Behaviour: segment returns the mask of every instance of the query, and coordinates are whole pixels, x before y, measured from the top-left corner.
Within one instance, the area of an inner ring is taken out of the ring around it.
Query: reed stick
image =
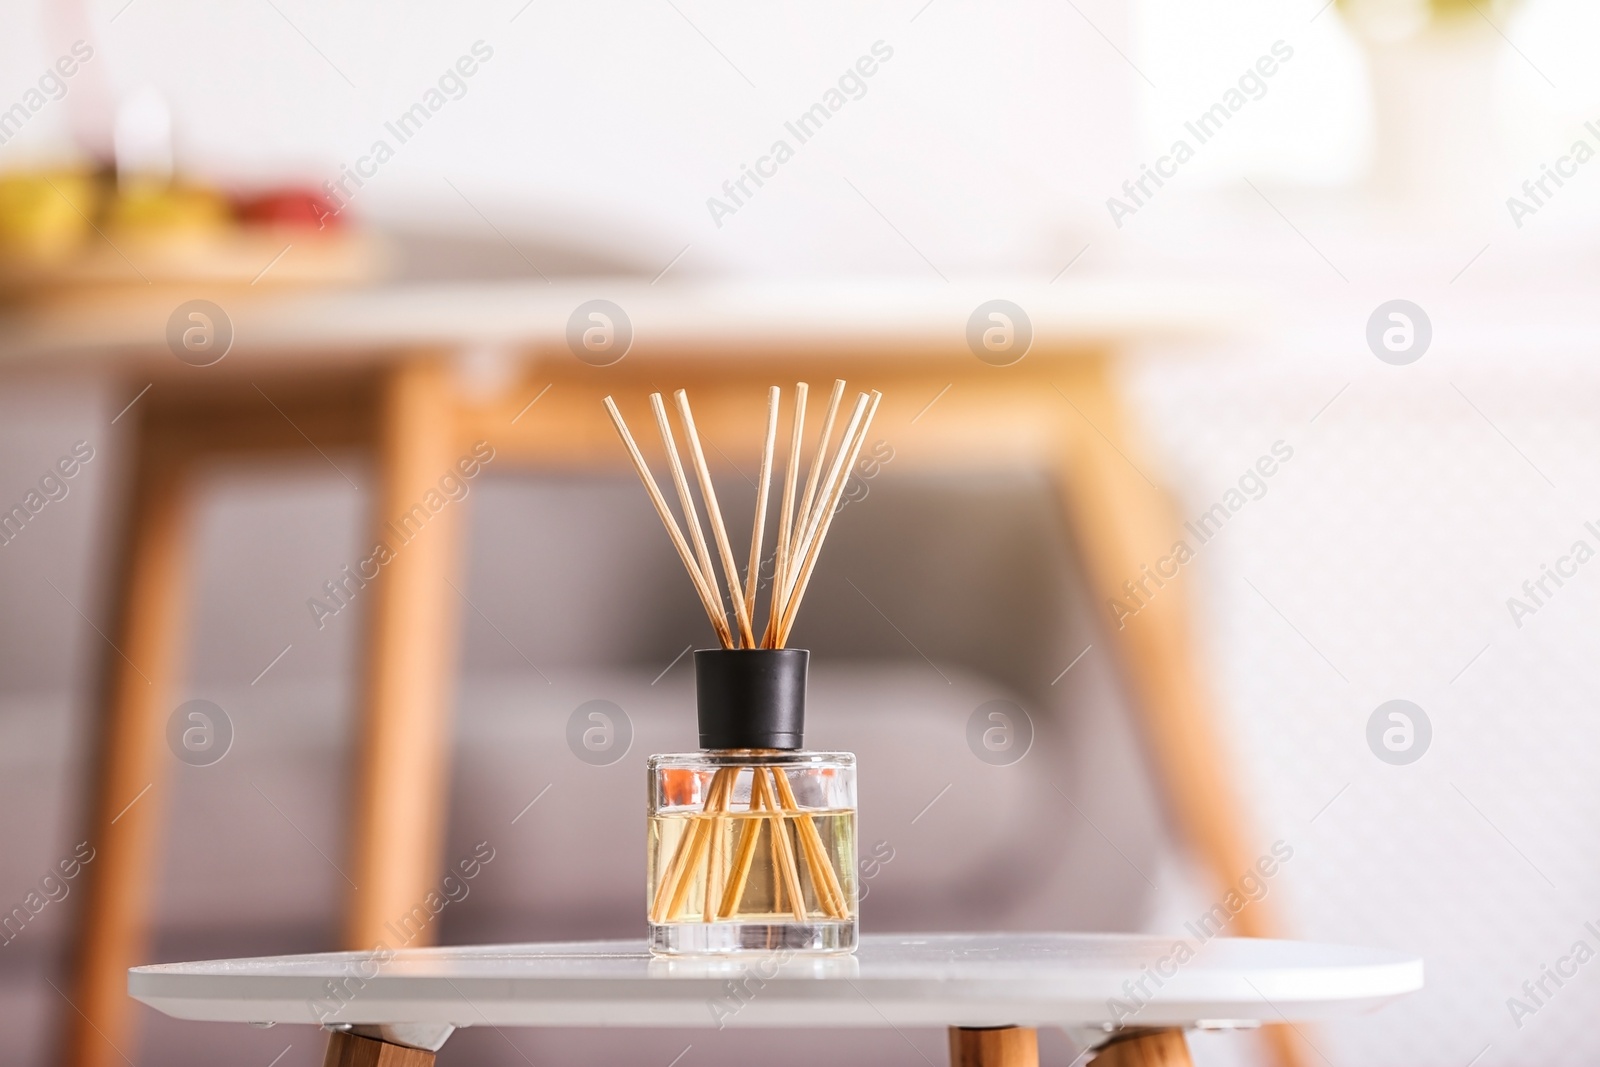
[[[685,390],[679,389],[674,394],[704,500],[727,580],[743,647],[752,648],[755,643],[750,620],[739,592],[739,575],[713,485]]]
[[[742,819],[741,835],[719,911],[719,918],[729,918],[735,915],[747,885],[764,820],[757,818]],[[754,787],[752,782],[751,810],[755,810]],[[759,772],[752,767],[752,777]]]
[[[790,449],[785,476],[779,520],[772,586],[769,595],[768,620],[763,639],[763,648],[777,648],[777,631],[781,616],[781,600],[779,592],[785,586],[790,557],[789,553],[793,522],[796,484],[803,443],[805,411],[809,388],[806,382],[796,384],[796,398],[791,430]]]
[[[650,400],[666,453],[673,480],[703,574],[717,609],[718,633],[725,647],[734,647],[722,600],[720,587],[701,526],[698,514],[661,395],[659,392],[650,394]]]
[[[720,891],[719,880],[723,872],[725,838],[728,827],[726,813],[730,806],[733,786],[738,774],[737,768],[723,768],[733,773],[723,775],[717,783],[719,796],[712,815],[707,833],[708,845],[706,859],[705,881],[701,911],[703,921],[709,924],[715,920],[717,906],[720,902]]]
[[[786,810],[797,813],[800,838],[818,895],[826,910],[836,918],[844,919],[846,915],[844,893],[812,815],[801,810],[786,776],[780,768],[773,767],[771,771],[780,802]]]
[[[603,402],[614,425],[627,450],[642,483],[687,571],[721,643],[726,647],[731,646],[731,636],[720,608],[719,598],[709,590],[681,530],[613,399],[608,395]]]
[[[769,863],[772,882],[772,902],[771,913],[776,914],[784,909],[786,897],[784,886],[784,880],[777,837],[782,829],[781,825],[769,819],[764,819],[769,825],[771,840],[769,844]],[[759,768],[752,768],[752,789],[759,787],[764,802],[767,797],[767,789],[765,783],[757,780],[762,778]],[[762,810],[775,810],[776,804],[762,803]]]
[[[817,490],[817,480],[826,461],[827,452],[837,414],[846,385],[844,379],[835,379],[817,448],[813,454],[797,519],[797,525],[790,548],[791,561],[797,553],[801,531],[800,521],[812,508]]]
[[[832,894],[827,872],[830,866],[820,850],[820,837],[809,815],[796,813],[794,820],[799,830],[798,837],[799,845],[819,903],[825,913],[831,916],[842,918],[843,914]],[[783,778],[782,771],[772,768],[775,782]],[[784,812],[797,812],[792,804],[784,803]],[[809,827],[810,835],[805,832]]]
[[[729,791],[730,772],[736,773],[737,768],[721,768],[714,774],[702,815],[695,818],[694,831],[688,854],[671,897],[671,902],[666,913],[669,919],[683,909],[716,820],[725,807]]]
[[[753,626],[763,538],[781,398],[781,388],[774,386],[769,389],[767,425],[760,468],[750,554],[746,572],[745,591],[745,610]]]
[[[699,821],[691,821],[688,830],[679,838],[671,860],[658,880],[650,912],[650,922],[659,923],[667,921],[673,893],[677,886],[694,837],[698,833]]]
[[[803,550],[813,538],[822,516],[826,513],[825,502],[839,478],[842,470],[846,470],[846,456],[870,401],[868,393],[859,393],[853,406],[850,417],[829,462],[819,493],[802,515],[803,521],[796,533],[796,542]]]
[[[666,921],[670,921],[683,910],[706,842],[712,817],[709,813],[695,817],[688,841],[688,852],[671,892],[666,910]]]
[[[702,913],[703,921],[708,924],[715,921],[721,894],[721,880],[723,876],[724,848],[728,825],[725,804],[718,814],[712,817],[707,861],[706,880],[703,894]]]
[[[784,826],[785,818],[768,782],[767,776],[757,770],[752,785],[759,785],[763,796],[763,803],[774,813],[770,815],[773,841],[779,869],[789,898],[790,908],[796,920],[804,922],[808,916],[793,849]]]
[[[850,446],[869,403],[869,397],[864,393],[858,396],[849,421],[831,463],[821,491],[803,516],[796,537],[797,548],[792,560],[794,566],[784,591],[783,619],[790,616],[790,604],[803,562],[810,554],[827,509],[827,502],[832,497]],[[781,640],[784,632],[781,618],[779,634]]]
[[[822,517],[822,523],[801,566],[796,586],[787,599],[784,616],[779,629],[779,648],[786,641],[820,553],[821,548],[838,508],[838,502],[844,491],[848,475],[838,483]],[[881,392],[875,391],[871,395],[870,405],[849,452],[846,470],[853,470],[882,396]]]
[[[658,923],[667,921],[673,894],[679,882],[684,865],[690,854],[692,842],[699,832],[700,823],[697,817],[690,821],[689,827],[679,838],[672,858],[658,880],[650,911],[650,921]],[[706,804],[711,803],[709,790]]]

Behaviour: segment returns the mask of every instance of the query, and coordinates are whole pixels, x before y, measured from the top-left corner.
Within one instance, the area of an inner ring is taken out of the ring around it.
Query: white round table
[[[654,957],[641,942],[624,941],[433,948],[374,953],[350,952],[157,965],[129,971],[129,994],[168,1015],[193,1020],[320,1024],[353,1050],[327,1061],[399,1067],[427,1064],[454,1028],[466,1026],[747,1027],[952,1027],[952,1061],[970,1064],[1027,1064],[1036,1026],[1062,1026],[1083,1043],[1108,1043],[1101,1057],[1131,1055],[1142,1041],[1145,1062],[1183,1063],[1181,1029],[1320,1019],[1371,1009],[1423,986],[1422,960],[1396,951],[1271,940],[1216,938],[1201,944],[1170,937],[1041,933],[969,935],[866,935],[852,956]]]

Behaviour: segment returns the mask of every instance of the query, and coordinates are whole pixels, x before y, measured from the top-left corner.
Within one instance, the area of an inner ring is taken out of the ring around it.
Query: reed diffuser
[[[611,396],[603,402],[700,599],[722,647],[695,651],[700,752],[651,756],[649,763],[647,910],[652,950],[666,954],[756,951],[836,952],[853,950],[857,934],[855,761],[852,754],[803,750],[805,691],[809,652],[785,646],[820,552],[882,395],[860,393],[837,441],[834,436],[846,382],[836,380],[801,490],[800,479],[808,386],[797,383],[777,523],[765,625],[755,633],[782,389],[769,389],[751,546],[742,581],[685,390],[673,396],[700,494],[697,507],[661,393],[649,397],[684,522],[680,525]],[[726,584],[726,601],[701,523],[700,506],[706,513]]]

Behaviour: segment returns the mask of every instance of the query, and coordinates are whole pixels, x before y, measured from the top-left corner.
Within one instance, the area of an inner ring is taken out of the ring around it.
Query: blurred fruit
[[[47,263],[57,263],[70,257],[81,248],[92,232],[91,220],[99,211],[103,193],[102,183],[93,173],[81,171],[0,174],[0,254],[10,259]]]
[[[137,180],[119,188],[109,207],[107,218],[109,227],[120,233],[140,238],[160,238],[172,236],[210,236],[227,230],[232,224],[232,214],[229,204],[220,193],[205,187]]]
[[[320,229],[331,229],[341,226],[341,219],[330,202],[320,193],[309,188],[285,187],[242,199],[238,203],[237,209],[240,219],[248,224],[282,227],[308,227]]]

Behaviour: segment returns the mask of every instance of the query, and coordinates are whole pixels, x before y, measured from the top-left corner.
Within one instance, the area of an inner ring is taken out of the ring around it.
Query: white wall
[[[450,184],[509,232],[558,228],[625,244],[645,262],[664,266],[688,243],[683,271],[728,267],[783,273],[829,273],[842,267],[935,276],[918,251],[945,273],[1053,263],[1074,243],[1076,219],[1132,144],[1130,71],[1072,9],[1034,2],[1003,9],[948,0],[931,3],[787,5],[761,11],[726,3],[559,5],[518,0],[461,7],[377,5],[146,3],[92,3],[86,31],[60,28],[29,4],[11,2],[0,52],[0,101],[13,97],[75,36],[89,32],[98,53],[65,99],[0,154],[0,164],[58,150],[73,120],[85,129],[105,126],[105,101],[150,84],[170,100],[176,117],[180,160],[218,177],[331,179],[385,136],[397,152],[357,197],[361,211],[392,220],[458,224],[494,236]],[[480,39],[493,55],[416,138],[402,145],[384,130]],[[815,139],[803,145],[783,130],[880,41],[893,55]],[[705,201],[786,135],[797,154],[736,216],[715,227]],[[1122,0],[1083,0],[1082,12],[1126,44]]]

